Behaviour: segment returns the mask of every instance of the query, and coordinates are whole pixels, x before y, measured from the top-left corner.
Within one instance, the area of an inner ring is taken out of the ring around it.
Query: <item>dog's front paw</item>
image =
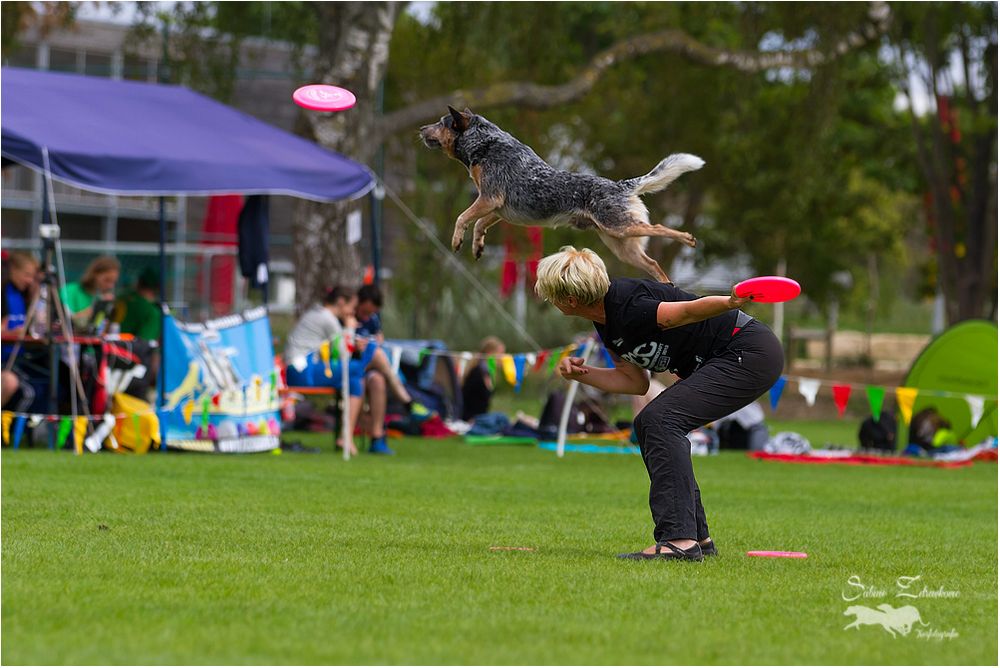
[[[458,253],[461,249],[464,240],[463,237],[456,234],[454,235],[451,243],[451,247],[454,253]]]
[[[484,252],[485,246],[485,241],[475,240],[473,246],[473,253],[476,260],[479,260],[482,256]]]

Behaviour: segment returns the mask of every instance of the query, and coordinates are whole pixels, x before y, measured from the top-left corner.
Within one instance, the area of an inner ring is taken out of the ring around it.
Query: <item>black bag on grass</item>
[[[891,452],[896,450],[896,421],[893,415],[886,411],[882,411],[877,422],[871,415],[861,423],[858,436],[861,449],[866,450],[878,450]]]

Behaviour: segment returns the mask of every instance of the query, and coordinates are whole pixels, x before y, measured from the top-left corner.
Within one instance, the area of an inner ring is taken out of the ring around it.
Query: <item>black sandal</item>
[[[718,551],[713,541],[711,539],[707,542],[709,543],[701,544],[700,545],[704,556],[718,556]]]
[[[698,543],[686,550],[679,548],[668,542],[658,542],[654,553],[639,552],[619,554],[617,558],[632,560],[673,560],[702,561],[704,557],[701,547]]]

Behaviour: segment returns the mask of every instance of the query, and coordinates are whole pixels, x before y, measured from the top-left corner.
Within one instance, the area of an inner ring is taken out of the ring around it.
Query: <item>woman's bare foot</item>
[[[348,451],[351,457],[358,455],[358,451],[355,445],[352,440],[349,445]],[[336,444],[337,449],[343,449],[343,445],[341,440],[338,440]]]

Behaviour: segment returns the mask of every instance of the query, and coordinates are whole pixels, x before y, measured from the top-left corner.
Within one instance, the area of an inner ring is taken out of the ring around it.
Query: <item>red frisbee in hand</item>
[[[328,112],[341,111],[353,107],[356,102],[355,94],[346,89],[330,85],[316,84],[299,87],[292,95],[293,101],[300,106],[310,110]]]
[[[775,303],[788,301],[798,296],[802,290],[799,283],[789,278],[778,276],[764,276],[747,279],[734,286],[734,292],[737,297],[751,297],[754,302],[767,303]]]
[[[809,556],[805,553],[801,552],[779,551],[748,551],[746,555],[754,557],[781,558],[788,558],[803,559]]]

